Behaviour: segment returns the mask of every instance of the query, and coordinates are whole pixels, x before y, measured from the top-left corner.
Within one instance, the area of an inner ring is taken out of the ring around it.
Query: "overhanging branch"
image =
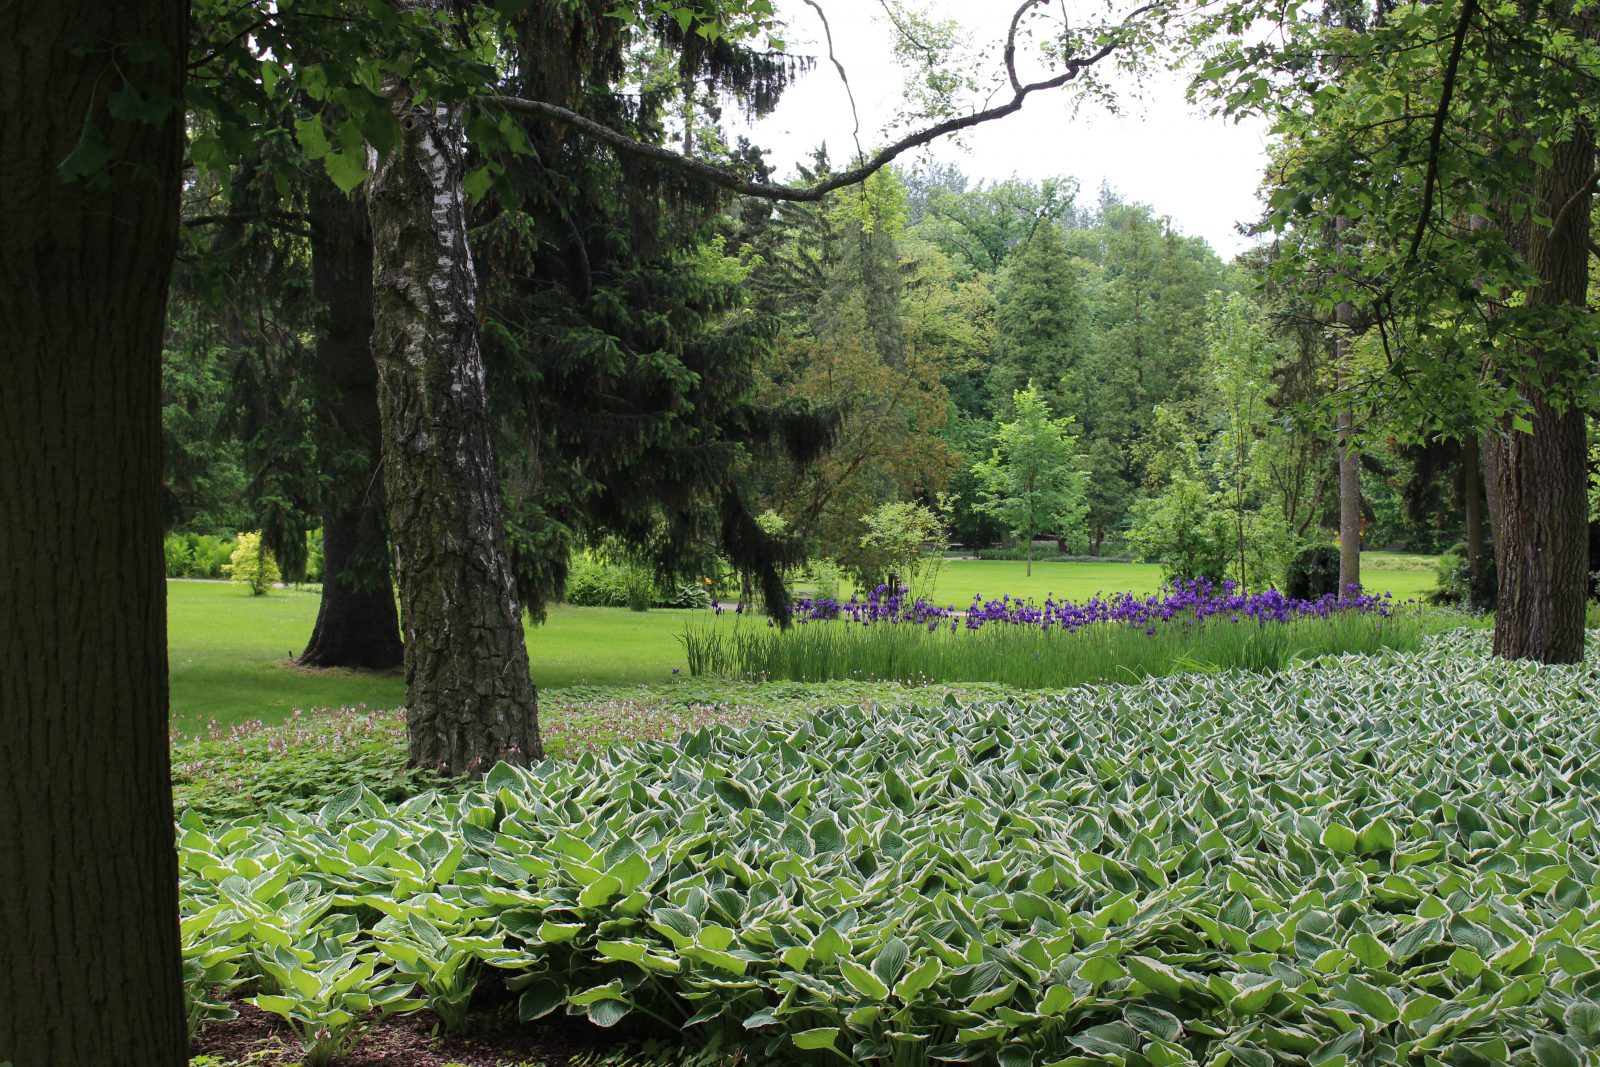
[[[478,98],[486,105],[567,125],[617,150],[689,173],[719,187],[747,196],[780,201],[815,202],[836,189],[858,184],[906,153],[943,137],[1016,113],[1031,94],[1065,86],[1087,70],[1116,51],[1124,42],[1124,33],[1136,19],[1161,6],[1162,0],[1132,10],[1101,46],[1089,54],[1064,62],[1064,69],[1052,78],[1015,86],[1011,99],[967,115],[948,119],[911,134],[882,149],[862,164],[806,187],[753,181],[725,167],[688,157],[659,146],[643,142],[558,104],[504,95],[488,95]],[[1018,11],[1033,7],[1036,0],[1028,0]]]

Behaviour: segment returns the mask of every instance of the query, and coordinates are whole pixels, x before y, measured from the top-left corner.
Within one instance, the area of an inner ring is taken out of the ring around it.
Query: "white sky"
[[[1069,97],[1060,90],[1033,94],[1020,112],[969,131],[964,149],[946,141],[926,150],[936,160],[958,164],[971,180],[1070,175],[1080,181],[1079,203],[1093,205],[1103,179],[1125,199],[1148,203],[1184,232],[1204,237],[1225,258],[1249,246],[1233,227],[1258,215],[1256,191],[1266,159],[1264,127],[1257,123],[1238,124],[1205,115],[1185,102],[1182,76],[1161,73],[1138,88],[1128,81],[1123,114],[1111,114],[1090,103],[1073,114]],[[767,148],[781,178],[817,144],[826,142],[836,166],[853,156],[850,104],[836,71],[827,60],[820,19],[799,0],[779,0],[779,9],[789,21],[788,48],[792,53],[816,55],[819,63],[784,94],[776,113],[753,125],[753,140]],[[892,56],[894,31],[876,0],[820,0],[832,27],[835,54],[848,74],[862,123],[861,145],[869,152],[885,141],[885,127],[902,101],[902,78]],[[997,55],[1014,5],[1003,0],[922,0],[923,11],[957,19],[972,30],[970,40]]]

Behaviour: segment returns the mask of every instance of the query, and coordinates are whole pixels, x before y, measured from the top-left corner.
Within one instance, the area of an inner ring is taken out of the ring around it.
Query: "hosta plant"
[[[526,1019],[561,1010],[603,1025],[644,1016],[698,1041],[736,1041],[759,1063],[1057,1065],[1571,1065],[1600,1061],[1600,664],[1547,668],[1490,657],[1481,634],[1437,638],[1421,653],[1326,658],[1273,674],[1209,673],[1071,690],[1041,698],[875,710],[829,709],[801,723],[711,730],[527,769],[496,768],[474,790],[389,804],[357,790],[313,815],[277,810],[213,829],[186,819],[179,836],[186,914],[209,913],[286,991],[257,999],[313,1040],[348,1042],[364,1006],[411,1007],[419,969],[450,977],[457,952],[502,972]],[[253,940],[279,928],[252,917],[262,899],[328,903],[302,941],[268,949]],[[410,962],[379,966],[380,946],[400,946]]]
[[[416,1009],[421,1003],[410,998],[411,986],[393,980],[391,973],[379,969],[380,957],[373,953],[351,952],[331,960],[319,961],[306,956],[263,963],[282,993],[258,995],[250,1000],[257,1008],[283,1017],[301,1044],[308,1067],[327,1067],[348,1053],[354,1046],[370,1012],[377,1009],[386,1013]]]

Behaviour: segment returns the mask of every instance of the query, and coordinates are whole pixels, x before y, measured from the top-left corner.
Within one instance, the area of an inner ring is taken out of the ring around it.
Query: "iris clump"
[[[826,680],[859,678],[936,682],[996,681],[1028,688],[1051,688],[1096,681],[1158,676],[1185,670],[1277,670],[1297,660],[1329,654],[1415,649],[1424,633],[1443,627],[1434,617],[1358,588],[1313,599],[1294,599],[1275,589],[1247,594],[1234,583],[1199,579],[1174,583],[1147,597],[1121,593],[1075,602],[1048,597],[1041,603],[1005,596],[995,600],[976,596],[966,609],[942,605],[881,585],[865,597],[801,599],[795,603],[791,629],[725,630],[693,625],[682,635],[691,674],[753,679]]]

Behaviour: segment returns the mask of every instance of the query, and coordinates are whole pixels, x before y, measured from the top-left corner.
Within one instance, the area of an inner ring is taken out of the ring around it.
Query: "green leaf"
[[[799,1032],[792,1035],[791,1039],[797,1049],[809,1051],[835,1048],[839,1031],[837,1027],[818,1027]]]
[[[842,975],[857,992],[866,997],[873,999],[883,999],[889,995],[890,989],[875,973],[852,960],[841,957],[837,961]]]

